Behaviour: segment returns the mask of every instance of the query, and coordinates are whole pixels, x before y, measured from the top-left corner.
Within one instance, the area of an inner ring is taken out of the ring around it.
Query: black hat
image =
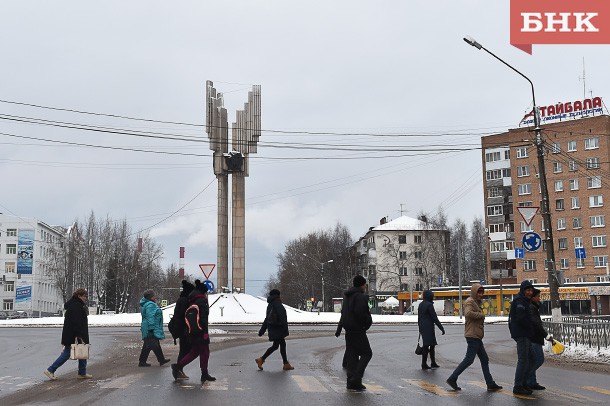
[[[535,297],[537,296],[542,292],[539,289],[535,288],[533,290],[533,295],[531,296]]]
[[[269,296],[280,296],[280,291],[277,289],[272,289],[271,291],[270,289]]]
[[[186,280],[183,280],[182,283],[182,292],[186,295],[190,294],[195,287],[195,286]]]
[[[143,294],[143,297],[148,300],[151,300],[154,295],[155,297],[155,295],[154,291],[149,289],[150,290],[146,290]]]
[[[360,287],[366,284],[367,283],[366,279],[362,276],[360,275],[356,275],[353,280],[353,286],[356,287]]]
[[[206,293],[208,290],[207,285],[203,284],[199,279],[195,280],[195,289],[201,292],[202,293]]]

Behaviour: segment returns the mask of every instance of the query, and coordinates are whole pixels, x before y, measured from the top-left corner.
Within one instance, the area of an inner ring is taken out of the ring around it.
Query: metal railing
[[[585,318],[573,317],[562,317],[564,321],[557,323],[547,320],[543,321],[543,324],[548,333],[562,343],[576,346],[580,345],[598,349],[610,347],[610,319],[606,318],[601,319],[590,317]]]

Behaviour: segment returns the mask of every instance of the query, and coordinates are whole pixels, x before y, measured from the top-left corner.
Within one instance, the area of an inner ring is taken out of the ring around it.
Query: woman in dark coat
[[[433,303],[434,293],[428,289],[423,292],[423,299],[418,308],[418,323],[419,331],[421,335],[423,343],[422,362],[421,366],[423,370],[440,367],[435,360],[435,347],[437,344],[435,333],[434,325],[438,326],[444,336],[445,331],[436,314]],[[427,365],[428,354],[430,354],[431,366]]]
[[[258,369],[263,370],[263,365],[267,357],[279,348],[283,363],[283,370],[292,370],[295,368],[288,362],[286,351],[286,343],[285,339],[289,334],[286,310],[283,305],[280,296],[280,291],[273,288],[270,292],[267,300],[268,304],[266,312],[266,317],[258,334],[259,337],[264,335],[265,331],[268,331],[269,341],[273,341],[273,345],[269,347],[262,357],[255,359]]]
[[[64,347],[63,351],[53,364],[42,372],[50,379],[53,380],[57,379],[53,373],[70,358],[71,346],[77,339],[89,345],[88,324],[88,310],[85,303],[88,298],[88,292],[84,289],[79,287],[73,294],[71,298],[65,303],[64,307],[65,311],[61,342]],[[78,379],[89,379],[93,376],[86,373],[87,360],[78,360]]]
[[[195,288],[195,286],[186,280],[182,280],[182,290],[179,297],[176,302],[173,318],[174,318],[176,324],[176,328],[180,333],[179,338],[179,348],[178,361],[180,361],[186,354],[190,352],[191,347],[191,343],[187,333],[184,319],[186,310],[189,306],[188,301],[188,297]],[[178,373],[178,379],[190,379],[181,369]]]

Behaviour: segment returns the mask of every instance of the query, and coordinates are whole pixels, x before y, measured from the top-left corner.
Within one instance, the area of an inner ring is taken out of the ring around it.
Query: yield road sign
[[[517,207],[517,209],[527,225],[529,226],[533,220],[533,219],[538,212],[539,211],[539,207],[534,207],[528,206],[530,207],[520,206],[522,207]]]
[[[215,267],[215,264],[199,264],[199,266],[203,273],[207,280],[209,278],[213,271]]]
[[[575,250],[575,254],[576,258],[581,259],[587,258],[586,257],[586,255],[585,248],[576,248]]]
[[[528,232],[524,234],[522,242],[525,249],[529,251],[537,251],[542,245],[542,241],[541,236],[534,232]]]

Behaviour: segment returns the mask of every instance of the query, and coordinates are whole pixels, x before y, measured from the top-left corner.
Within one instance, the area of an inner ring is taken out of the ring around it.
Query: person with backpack
[[[444,336],[445,331],[437,316],[433,303],[434,293],[429,290],[423,290],[423,301],[419,304],[418,311],[418,326],[422,339],[422,357],[421,368],[424,370],[440,368],[436,362],[435,357],[435,347],[437,344],[435,333],[435,324],[440,330]],[[431,366],[428,366],[427,362],[428,354],[430,355]]]
[[[176,363],[171,365],[172,375],[175,380],[182,379],[179,373],[183,368],[198,357],[200,358],[201,382],[210,381],[214,381],[217,379],[209,374],[208,367],[210,353],[209,346],[210,341],[208,325],[209,307],[207,296],[207,286],[196,279],[194,289],[188,296],[188,308],[186,309],[184,318],[188,339],[191,345],[190,351],[181,359]]]
[[[366,368],[372,357],[372,352],[366,332],[372,326],[372,318],[368,304],[369,296],[365,293],[368,287],[366,279],[360,275],[356,275],[353,280],[353,287],[344,292],[343,304],[341,312],[341,325],[345,331],[346,352],[347,364],[347,389],[362,391],[367,389],[362,383],[362,379]]]
[[[266,317],[259,331],[258,336],[260,337],[264,335],[266,330],[268,333],[269,341],[273,342],[272,346],[268,348],[261,357],[254,359],[260,371],[263,370],[263,365],[266,359],[275,351],[279,348],[283,363],[283,370],[293,370],[294,368],[289,362],[287,358],[285,338],[289,335],[287,316],[286,311],[282,303],[279,289],[272,289],[269,293],[267,300],[268,304],[266,312]]]
[[[139,359],[138,367],[149,367],[152,365],[146,362],[152,349],[161,367],[171,360],[164,357],[159,341],[165,338],[163,326],[163,315],[161,310],[155,301],[156,296],[153,290],[146,290],[143,295],[140,301],[142,321],[141,325],[141,329],[143,344]]]
[[[527,385],[526,379],[531,373],[533,369],[534,363],[532,352],[532,339],[534,335],[534,323],[530,304],[534,291],[534,287],[530,281],[526,280],[520,284],[520,292],[514,299],[510,306],[508,326],[511,336],[517,343],[517,355],[518,359],[514,379],[513,393],[519,395],[530,395],[533,391]]]
[[[179,352],[177,360],[180,361],[186,354],[190,352],[191,347],[191,343],[188,337],[188,333],[186,329],[185,318],[185,314],[188,307],[188,297],[195,288],[195,286],[186,280],[182,280],[182,289],[176,302],[173,315],[168,326],[168,328],[174,339],[174,343],[176,343],[176,338],[179,342]],[[178,373],[178,379],[190,379],[181,368]]]

